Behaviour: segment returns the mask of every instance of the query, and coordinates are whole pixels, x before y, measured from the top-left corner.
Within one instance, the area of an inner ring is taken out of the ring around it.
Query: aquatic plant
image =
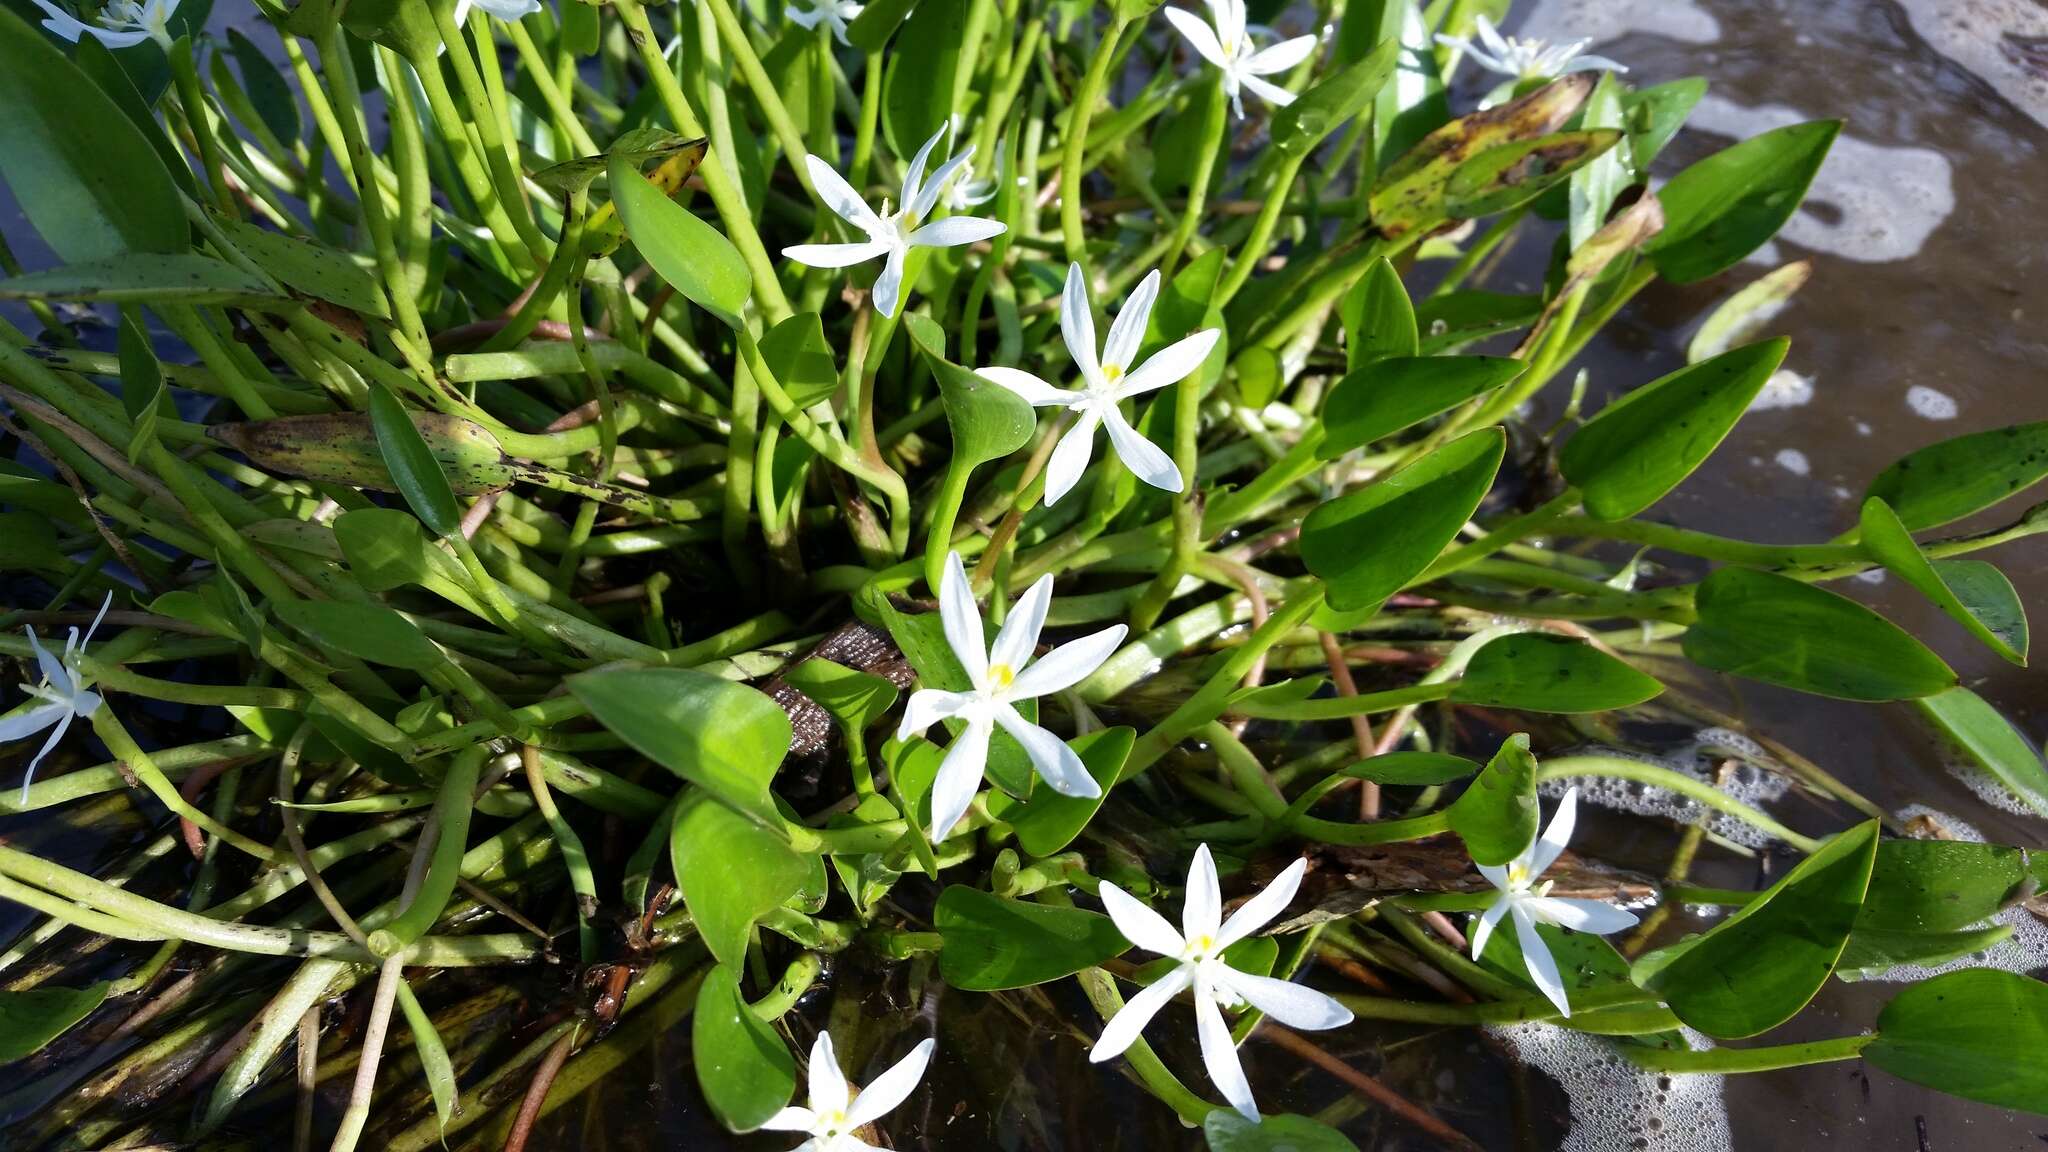
[[[1776,274],[1729,297],[1678,368],[1650,382],[1568,376],[1576,353],[1647,287],[1728,278],[1791,217],[1837,131],[1831,120],[1775,129],[1679,167],[1659,160],[1705,84],[1636,85],[1608,61],[1499,37],[1481,5],[1212,3],[1208,19],[1141,0],[895,0],[800,5],[258,0],[264,36],[207,32],[208,3],[38,4],[44,29],[0,9],[0,173],[52,260],[30,270],[0,247],[5,637],[26,695],[6,716],[0,899],[29,913],[0,959],[0,1060],[22,1062],[0,1109],[10,1148],[148,1146],[291,1129],[296,1147],[524,1147],[537,1124],[669,1033],[717,1124],[849,1149],[953,1123],[974,1003],[1008,1004],[1105,1090],[1126,1076],[1154,1103],[1094,1119],[1157,1147],[1186,1123],[1219,1150],[1350,1147],[1341,1114],[1287,1115],[1254,1100],[1306,1058],[1387,1119],[1455,1147],[1472,1143],[1438,1114],[1295,1032],[1551,1021],[1656,1072],[1749,1073],[1844,1059],[1983,1103],[2047,1112],[2048,996],[2037,979],[1973,967],[1913,983],[1839,1037],[1725,1048],[1794,1019],[1830,980],[1966,957],[2000,940],[2044,873],[2023,848],[1925,839],[1768,734],[1728,759],[1798,792],[1803,830],[1646,749],[1658,733],[1727,727],[1713,696],[1731,678],[1877,707],[1908,701],[2020,800],[2048,814],[2048,774],[2027,741],[1920,639],[1840,591],[1849,576],[1889,572],[2001,658],[2025,662],[2025,610],[1983,551],[2048,529],[2039,508],[1989,530],[1957,528],[2048,476],[2048,422],[1932,443],[1875,475],[1855,526],[1828,542],[1768,545],[1672,525],[1656,509],[1729,435],[1786,355],[1767,313],[1802,278]],[[1665,873],[1646,877],[1566,853],[1581,784],[1624,784],[1683,804]],[[1480,290],[1490,257],[1525,236],[1557,237],[1540,291]],[[1476,38],[1510,83],[1461,116],[1443,77]],[[1185,989],[1216,1102],[1191,1084],[1170,1011]],[[1694,884],[1696,858],[1753,855],[1755,888]],[[871,984],[931,1011],[862,1012]]]

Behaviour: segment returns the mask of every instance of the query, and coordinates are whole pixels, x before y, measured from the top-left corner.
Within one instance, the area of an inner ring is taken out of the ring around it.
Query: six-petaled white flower
[[[1248,89],[1275,106],[1287,106],[1296,96],[1262,77],[1289,70],[1308,58],[1317,46],[1318,37],[1310,33],[1261,49],[1255,49],[1248,35],[1245,0],[1207,0],[1214,27],[1189,12],[1169,6],[1163,9],[1168,20],[1183,35],[1198,54],[1221,70],[1224,88],[1236,115],[1242,117],[1241,89]]]
[[[784,14],[792,22],[808,30],[825,25],[841,45],[848,44],[847,27],[863,11],[863,5],[852,0],[803,0],[785,7]]]
[[[1120,1055],[1134,1042],[1150,1019],[1181,991],[1192,988],[1201,1050],[1208,1075],[1229,1104],[1255,1123],[1260,1117],[1221,1008],[1248,1004],[1281,1023],[1298,1029],[1321,1030],[1343,1026],[1353,1019],[1351,1011],[1327,995],[1289,981],[1239,971],[1225,962],[1223,951],[1259,930],[1281,913],[1294,896],[1306,869],[1306,860],[1298,860],[1223,921],[1218,876],[1206,843],[1195,852],[1185,889],[1181,931],[1176,932],[1163,917],[1112,883],[1102,882],[1099,896],[1119,931],[1137,947],[1179,960],[1179,966],[1136,994],[1108,1021],[1089,1058],[1096,1063]]]
[[[873,287],[874,303],[882,316],[894,318],[899,308],[905,263],[911,247],[943,248],[973,243],[1003,233],[1007,227],[999,221],[967,216],[955,216],[920,224],[939,204],[951,181],[972,158],[973,147],[944,161],[927,179],[924,174],[928,157],[949,129],[943,124],[917,153],[902,179],[900,208],[893,212],[885,199],[880,214],[870,209],[863,199],[827,162],[812,154],[804,158],[818,196],[843,219],[869,237],[861,242],[794,245],[783,250],[784,256],[811,267],[840,268],[885,256],[886,266]]]
[[[1056,791],[1067,796],[1096,797],[1102,792],[1076,753],[1059,736],[1029,721],[1014,706],[1017,702],[1061,692],[1091,675],[1120,645],[1128,629],[1119,624],[1055,648],[1037,661],[1032,659],[1049,605],[1054,578],[1047,573],[1016,601],[990,649],[984,642],[983,624],[958,552],[948,556],[939,591],[943,629],[950,649],[967,674],[972,688],[959,692],[922,688],[911,696],[897,734],[899,740],[924,731],[937,721],[958,718],[965,724],[948,749],[932,787],[932,840],[941,841],[966,812],[984,776],[992,732],[998,726],[1021,744],[1036,771]]]
[[[469,10],[473,6],[502,21],[516,21],[542,10],[542,4],[537,0],[457,0],[453,14],[454,23],[460,25],[466,20]]]
[[[82,640],[77,629],[71,628],[61,658],[53,657],[41,644],[32,628],[26,632],[41,672],[41,683],[23,689],[29,697],[41,702],[25,711],[0,718],[0,744],[19,740],[50,727],[53,731],[30,762],[21,787],[24,800],[38,764],[61,740],[74,718],[89,718],[101,707],[102,699],[97,693],[87,690],[78,661],[113,601],[109,593]]]
[[[1008,388],[1034,406],[1058,406],[1075,412],[1079,418],[1056,446],[1046,466],[1045,504],[1054,504],[1080,480],[1089,463],[1097,426],[1106,426],[1115,453],[1132,472],[1148,484],[1173,492],[1183,491],[1184,480],[1171,458],[1130,424],[1122,414],[1120,401],[1176,383],[1200,368],[1221,335],[1221,329],[1204,329],[1180,340],[1134,366],[1160,286],[1160,274],[1154,269],[1138,286],[1114,320],[1098,361],[1094,323],[1084,274],[1078,264],[1069,265],[1059,315],[1065,343],[1081,375],[1083,388],[1071,391],[1059,389],[1031,373],[1008,367],[983,367],[978,374]]]
[[[1560,856],[1575,827],[1577,787],[1567,789],[1547,829],[1516,858],[1504,865],[1478,865],[1479,872],[1500,891],[1500,895],[1478,918],[1470,939],[1474,958],[1482,955],[1488,938],[1503,916],[1511,916],[1527,971],[1539,990],[1568,1018],[1570,1007],[1556,961],[1535,928],[1542,923],[1602,935],[1622,930],[1637,924],[1636,915],[1596,900],[1549,897],[1550,881],[1538,885],[1534,882]]]
[[[810,1137],[793,1152],[865,1152],[876,1149],[854,1134],[901,1104],[921,1080],[933,1050],[935,1041],[928,1038],[857,1094],[852,1091],[840,1068],[829,1032],[821,1030],[811,1050],[808,1071],[808,1107],[788,1106],[761,1125],[767,1130],[807,1132]]]
[[[1458,49],[1489,71],[1505,75],[1516,81],[1552,78],[1570,72],[1608,70],[1625,73],[1627,68],[1614,60],[1595,55],[1581,55],[1590,40],[1582,39],[1567,44],[1551,45],[1540,39],[1501,35],[1487,16],[1480,14],[1474,18],[1476,37],[1456,37],[1439,34],[1434,39],[1440,44]]]
[[[168,23],[178,8],[179,0],[112,0],[101,8],[95,24],[88,24],[48,0],[34,0],[46,16],[41,25],[61,38],[75,43],[84,35],[90,34],[109,48],[125,48],[153,39],[168,53],[174,42]]]

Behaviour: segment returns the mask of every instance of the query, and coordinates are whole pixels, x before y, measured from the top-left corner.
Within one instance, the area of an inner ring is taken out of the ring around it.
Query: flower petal
[[[1049,605],[1054,579],[1051,573],[1047,573],[1034,583],[1013,605],[993,644],[990,657],[992,665],[1007,665],[1013,675],[1029,661],[1035,651]]]
[[[1101,795],[1101,790],[1077,754],[1057,735],[1024,719],[1013,707],[1003,705],[995,711],[996,722],[1022,745],[1035,770],[1055,791],[1065,796],[1093,798]]]
[[[1563,982],[1556,963],[1547,945],[1538,934],[1534,920],[1522,902],[1516,902],[1511,908],[1518,940],[1528,973],[1539,989],[1559,1010],[1564,1017],[1570,1018],[1570,1007]]]
[[[1008,227],[1000,221],[970,216],[952,216],[926,224],[912,232],[907,238],[907,243],[913,246],[943,248],[975,243],[1004,233]]]
[[[1216,947],[1226,948],[1260,929],[1277,917],[1287,906],[1298,889],[1307,867],[1307,859],[1298,859],[1277,876],[1260,892],[1239,906],[1222,926],[1217,935]]]
[[[87,31],[87,26],[72,14],[58,7],[49,0],[33,0],[36,5],[49,17],[41,22],[43,27],[54,34],[68,41],[77,42],[82,34]]]
[[[1092,408],[1084,411],[1074,425],[1062,437],[1049,458],[1045,471],[1044,503],[1049,506],[1057,502],[1081,480],[1089,464],[1095,435],[1100,419]]]
[[[1164,917],[1114,884],[1104,880],[1099,889],[1099,894],[1106,911],[1121,934],[1134,945],[1159,955],[1178,956],[1184,950],[1186,942]]]
[[[43,681],[59,695],[68,696],[73,692],[73,687],[69,671],[59,659],[42,646],[33,628],[27,628],[26,633]]]
[[[845,1110],[850,1098],[850,1089],[838,1063],[834,1046],[828,1031],[821,1031],[811,1049],[807,1071],[809,1106],[813,1111],[827,1115]]]
[[[949,158],[920,186],[915,200],[909,203],[908,219],[922,219],[931,212],[948,186],[958,175],[962,167],[971,161],[975,148],[970,144],[964,151]]]
[[[1192,982],[1194,969],[1185,963],[1133,995],[1107,1023],[1089,1054],[1090,1061],[1099,1063],[1121,1054],[1136,1040],[1153,1016]]]
[[[878,312],[886,318],[894,318],[898,313],[901,300],[902,280],[905,269],[906,249],[898,245],[890,245],[887,250],[887,256],[884,270],[877,279],[873,289],[872,297]]]
[[[1010,390],[1033,406],[1069,406],[1084,397],[1082,393],[1060,389],[1035,375],[1015,368],[992,366],[975,370],[977,374]]]
[[[1353,1013],[1332,997],[1308,987],[1288,981],[1226,968],[1220,979],[1232,991],[1268,1016],[1292,1028],[1311,1030],[1323,1030],[1344,1026],[1353,1020]]]
[[[920,689],[911,695],[896,733],[899,740],[923,733],[935,722],[958,715],[977,699],[971,692],[956,692],[934,689]]]
[[[784,10],[784,15],[794,23],[808,30],[815,29],[820,20],[824,18],[824,13],[816,10],[807,10],[801,9],[794,5],[787,5]]]
[[[97,39],[110,49],[115,49],[135,46],[151,38],[150,33],[146,31],[115,31],[92,25],[85,25],[83,30]]]
[[[1528,863],[1530,877],[1539,876],[1552,865],[1567,845],[1575,829],[1578,790],[1575,784],[1566,790],[1548,826],[1531,850]]]
[[[1115,454],[1137,477],[1153,487],[1177,493],[1183,490],[1184,482],[1178,469],[1169,455],[1128,423],[1119,411],[1110,408],[1104,419]]]
[[[972,684],[979,688],[987,679],[987,648],[980,610],[973,596],[963,562],[958,551],[950,552],[943,570],[939,595],[942,626],[950,648],[967,673]]]
[[[1260,1116],[1229,1030],[1215,1001],[1198,990],[1195,1002],[1199,1041],[1204,1064],[1212,1082],[1230,1105],[1248,1120],[1258,1123]]]
[[[942,123],[932,136],[921,147],[905,171],[898,202],[898,210],[907,209],[917,198],[918,192],[921,187],[928,158],[933,150],[947,133],[950,123]]]
[[[1584,71],[1612,71],[1624,74],[1630,71],[1626,66],[1612,59],[1596,55],[1584,55],[1576,57],[1561,70],[1560,74]]]
[[[1535,920],[1582,932],[1604,935],[1633,927],[1639,920],[1635,914],[1600,901],[1585,899],[1553,897],[1529,897],[1522,902]]]
[[[1160,287],[1161,275],[1155,268],[1141,281],[1113,320],[1106,341],[1102,356],[1104,365],[1114,365],[1127,372],[1133,365],[1144,339],[1150,315]]]
[[[24,802],[39,764],[62,740],[76,714],[71,708],[51,706],[56,709],[57,714],[49,736],[31,759],[25,771],[22,783],[21,795]]]
[[[1511,890],[1508,870],[1505,865],[1475,865],[1477,871],[1496,888],[1505,893]]]
[[[25,738],[52,725],[60,723],[71,710],[66,704],[43,703],[25,711],[0,718],[0,743],[8,743]]]
[[[1221,917],[1221,903],[1219,881],[1210,850],[1205,843],[1199,846],[1191,861],[1184,897],[1182,924],[1184,938],[1193,942],[1205,937],[1213,939],[1218,934]]]
[[[1220,68],[1226,66],[1226,58],[1216,34],[1209,24],[1191,12],[1168,6],[1163,8],[1163,13],[1176,30],[1188,41],[1190,45],[1203,59]]]
[[[1116,393],[1118,399],[1130,398],[1180,381],[1199,369],[1212,351],[1222,334],[1221,329],[1205,329],[1192,334],[1157,352],[1131,371],[1119,384]]]
[[[1245,72],[1255,76],[1269,75],[1288,70],[1299,64],[1313,53],[1319,41],[1318,37],[1312,34],[1284,41],[1261,50],[1242,62],[1241,67]]]
[[[992,723],[987,713],[976,713],[954,739],[938,772],[931,794],[933,821],[930,838],[935,844],[945,839],[969,808],[985,774]]]
[[[1487,907],[1476,919],[1470,937],[1471,954],[1476,961],[1482,956],[1487,942],[1501,919],[1515,902],[1512,898],[1504,894]]]
[[[473,0],[474,5],[500,20],[510,21],[517,20],[541,10],[540,0]]]
[[[78,650],[83,651],[84,647],[90,644],[97,629],[104,620],[110,608],[113,597],[113,592],[109,591],[104,598],[101,606],[94,619],[88,627]]]
[[[921,1081],[935,1046],[935,1039],[927,1038],[919,1043],[912,1051],[871,1082],[856,1095],[846,1115],[848,1126],[857,1126],[873,1122],[902,1103]]]
[[[1247,23],[1247,6],[1243,0],[1209,0],[1209,6],[1214,17],[1216,30],[1221,40],[1227,43],[1235,42],[1241,44],[1246,39]]]
[[[1059,646],[1025,668],[1012,686],[1011,699],[1023,699],[1052,695],[1086,679],[1118,649],[1128,632],[1127,626],[1119,624]]]
[[[806,167],[820,200],[841,218],[865,231],[869,231],[879,224],[879,220],[860,195],[830,164],[818,156],[807,154],[805,158]],[[814,12],[807,27],[813,26],[818,18]],[[792,18],[796,18],[796,12],[791,9]]]
[[[1477,35],[1495,57],[1504,59],[1509,51],[1509,46],[1497,30],[1491,19],[1483,13],[1475,15],[1474,24]]]
[[[1255,75],[1245,74],[1241,78],[1244,87],[1275,107],[1286,107],[1295,101],[1295,94]]]
[[[1083,378],[1091,382],[1099,380],[1101,374],[1097,351],[1096,335],[1084,273],[1078,263],[1070,263],[1063,289],[1060,310],[1060,322],[1065,343]]]
[[[803,265],[816,268],[842,268],[861,263],[889,253],[892,248],[886,241],[865,241],[852,243],[799,244],[782,249],[782,255]]]
[[[775,1131],[808,1131],[816,1124],[818,1117],[816,1112],[809,1108],[791,1105],[782,1109],[760,1125],[760,1129]]]

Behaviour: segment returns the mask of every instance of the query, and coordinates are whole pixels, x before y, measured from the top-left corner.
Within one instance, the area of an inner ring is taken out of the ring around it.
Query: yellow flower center
[[[1124,376],[1125,370],[1121,364],[1111,363],[1103,366],[1102,373],[1105,383],[1114,384]]]
[[[1010,688],[1016,679],[1016,670],[1006,663],[996,663],[989,668],[988,680],[991,687],[998,690]]]

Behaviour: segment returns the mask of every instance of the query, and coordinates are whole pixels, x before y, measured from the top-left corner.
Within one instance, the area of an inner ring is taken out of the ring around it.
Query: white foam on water
[[[1884,583],[1886,578],[1886,570],[1873,568],[1855,574],[1850,578],[1858,582],[1873,585],[1880,585]]]
[[[1781,367],[1769,377],[1750,405],[1748,411],[1755,412],[1798,408],[1809,404],[1815,396],[1814,378]],[[1781,304],[1774,312],[1782,308]]]
[[[1523,36],[1533,36],[1554,42],[1586,39],[1596,44],[1638,32],[1695,44],[1710,44],[1719,40],[1722,32],[1716,19],[1693,0],[1537,0],[1515,32]]]
[[[1696,735],[1694,745],[1660,757],[1627,750],[1597,749],[1598,754],[1654,764],[1716,786],[1725,794],[1752,808],[1762,809],[1784,796],[1790,784],[1785,776],[1761,766],[1774,763],[1773,758],[1751,738],[1727,729],[1704,729]],[[1575,783],[1582,800],[1605,808],[1702,827],[1727,841],[1762,849],[1773,839],[1756,827],[1670,791],[1610,777],[1590,777],[1544,782],[1539,791],[1554,799]],[[1717,783],[1722,762],[1733,760],[1725,781]]]
[[[2043,125],[2048,125],[2048,72],[2029,66],[2026,52],[2018,47],[2048,35],[2048,9],[2036,0],[1894,0],[1903,9],[1915,33],[1932,48],[1989,85],[2021,111]]]
[[[1725,1152],[1732,1148],[1732,1134],[1722,1096],[1722,1078],[1714,1075],[1654,1073],[1638,1069],[1616,1051],[1611,1041],[1543,1023],[1533,1022],[1486,1028],[1507,1046],[1516,1059],[1547,1074],[1563,1088],[1569,1102],[1571,1124],[1559,1152],[1609,1152],[1623,1148],[1639,1152]],[[1685,1028],[1682,1032],[1689,1046],[1698,1051],[1711,1045],[1700,1034]]]
[[[1936,965],[1903,965],[1870,974],[1865,980],[1899,983],[1912,982],[1967,968],[1989,968],[2025,974],[2048,967],[2048,925],[2022,905],[2015,905],[1992,918],[1993,922],[2012,926],[2012,934],[1992,947]],[[1894,815],[1904,825],[1920,819],[1936,825],[1951,839],[1976,843],[1986,843],[1986,837],[1973,825],[1927,806],[1914,803],[1898,810]]]
[[[1917,384],[1910,387],[1906,395],[1906,405],[1917,415],[1931,421],[1945,421],[1955,419],[1958,414],[1958,405],[1954,398],[1934,388]]]
[[[1805,477],[1811,470],[1810,462],[1805,454],[1798,449],[1786,448],[1778,451],[1773,458],[1777,466],[1797,476]]]
[[[1802,207],[1776,236],[1780,241],[1862,262],[1889,262],[1909,259],[1918,253],[1930,234],[1955,210],[1952,164],[1943,154],[1927,148],[1882,146],[1844,133],[1836,139]],[[1686,126],[1738,139],[1814,118],[1787,105],[1743,106],[1711,93],[1701,99]],[[1825,204],[1832,210],[1827,220],[1809,209],[1813,204]]]
[[[2038,813],[1995,776],[1973,763],[1959,760],[1950,762],[1947,766],[1949,773],[1989,807],[2012,815],[2038,817]]]

